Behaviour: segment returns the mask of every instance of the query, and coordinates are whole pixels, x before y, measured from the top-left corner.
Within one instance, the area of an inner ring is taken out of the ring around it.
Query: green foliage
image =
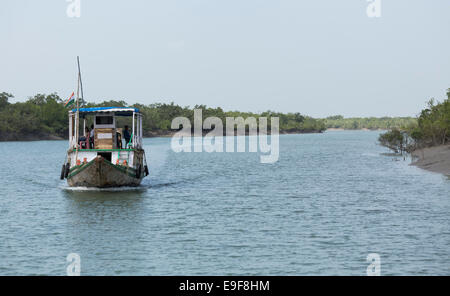
[[[341,115],[336,115],[334,116],[330,116],[325,119],[332,121],[333,120],[342,120],[345,118]]]
[[[281,132],[322,132],[325,128],[323,122],[297,113],[290,113],[286,114],[273,112],[269,111],[258,114],[249,112],[229,111],[224,111],[221,107],[211,108],[204,105],[197,105],[192,108],[187,107],[183,107],[176,105],[172,102],[171,104],[164,104],[158,103],[147,105],[132,105],[138,107],[144,115],[144,130],[148,132],[171,131],[171,122],[176,117],[188,117],[193,125],[194,109],[201,109],[203,119],[210,117],[217,117],[222,120],[225,129],[226,123],[226,117],[241,117],[245,119],[249,117],[254,117],[257,119],[260,117],[267,117],[269,126],[271,122],[270,117],[279,117]]]
[[[6,93],[0,93],[0,140],[19,140],[29,138],[35,138],[53,136],[67,138],[68,130],[68,117],[67,113],[69,109],[63,106],[64,101],[56,94],[45,95],[38,94],[24,102],[10,104],[7,100],[13,96]],[[226,117],[256,117],[268,117],[269,126],[271,117],[279,117],[280,123],[280,132],[292,133],[299,132],[322,132],[325,128],[324,121],[311,118],[298,113],[290,113],[286,114],[269,111],[258,114],[249,112],[225,111],[221,107],[213,108],[202,105],[197,105],[192,108],[179,106],[173,103],[168,104],[162,103],[155,103],[147,105],[137,104],[131,105],[140,109],[144,116],[143,127],[145,136],[166,134],[172,131],[171,126],[172,120],[176,117],[188,117],[193,125],[194,109],[201,109],[203,119],[213,116],[220,118],[224,124],[224,129],[226,124]],[[99,104],[82,102],[83,107],[104,106],[110,106],[125,107],[130,106],[123,100],[109,100]],[[119,125],[125,125],[126,118],[118,118]],[[92,122],[88,118],[88,127]]]
[[[335,116],[330,116],[325,119],[326,128],[358,129],[368,129],[372,130],[383,129],[402,128],[416,123],[417,119],[410,117],[398,117],[394,118],[390,117],[384,117],[378,118],[374,117],[364,118],[345,118],[342,116],[339,115]]]
[[[8,99],[13,97],[12,95],[5,92],[1,92],[3,93],[0,93],[0,111],[5,108],[5,107],[9,105]]]
[[[378,141],[379,139],[380,144],[391,149],[392,150],[396,153],[401,153],[405,151],[407,140],[403,132],[395,128],[387,132],[380,135]]]
[[[433,99],[430,99],[427,103],[427,107],[423,109],[417,119],[417,123],[413,123],[402,128],[402,134],[404,142],[408,142],[410,140],[408,145],[404,146],[405,151],[411,151],[420,148],[448,143],[450,139],[450,88],[447,91],[447,99],[442,102],[437,102]],[[396,145],[385,144],[395,135],[399,136],[394,129],[389,132],[381,136],[379,140],[381,144],[395,150]]]
[[[0,95],[2,103],[0,110],[0,140],[19,140],[23,138],[51,135],[65,137],[68,129],[67,110],[63,107],[61,98],[55,94],[45,95],[39,94],[30,98],[25,102],[19,102],[14,104],[4,103],[5,92]],[[6,97],[12,97],[12,95],[6,95]]]
[[[415,138],[420,133],[420,139],[418,139],[421,145],[430,146],[447,143],[450,138],[450,88],[447,94],[448,98],[439,104],[432,98],[427,104],[427,108],[421,111],[421,113],[418,119],[418,126],[410,133],[414,132]]]
[[[408,150],[420,146],[426,146],[449,143],[450,135],[450,89],[448,89],[446,100],[440,103],[431,99],[418,118],[403,117],[397,118],[386,117],[378,118],[345,118],[340,115],[331,116],[324,119],[316,119],[297,113],[283,113],[267,111],[260,114],[248,112],[230,111],[225,111],[219,107],[213,108],[202,105],[197,105],[192,108],[188,106],[184,107],[175,104],[155,103],[147,105],[137,104],[131,105],[140,109],[144,116],[143,128],[147,136],[167,133],[171,131],[171,123],[174,118],[180,116],[189,118],[193,122],[194,108],[201,109],[203,118],[214,116],[220,118],[225,125],[227,117],[256,117],[268,117],[269,126],[271,117],[279,117],[280,133],[294,133],[321,132],[328,128],[361,129],[392,129],[384,136],[380,136],[380,143],[396,151]],[[3,91],[0,95],[0,140],[19,140],[31,135],[36,138],[50,136],[55,136],[66,138],[68,133],[68,109],[63,106],[63,100],[56,94],[45,95],[37,94],[24,102],[10,103],[9,99],[14,96]],[[129,105],[123,100],[110,100],[98,104],[81,102],[83,106],[89,107],[96,106],[116,106],[125,107]],[[401,141],[399,133],[404,137]]]

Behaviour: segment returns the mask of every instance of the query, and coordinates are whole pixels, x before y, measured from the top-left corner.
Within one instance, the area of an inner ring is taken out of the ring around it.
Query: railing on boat
[[[93,150],[102,149],[126,149],[133,148],[142,149],[143,144],[142,140],[143,136],[143,117],[138,108],[116,107],[95,107],[91,108],[86,108],[74,109],[69,112],[69,148],[76,150],[76,149],[85,151],[89,149]],[[122,141],[124,134],[123,129],[116,126],[116,117],[122,116],[132,117],[131,133],[129,142],[125,142],[124,148],[122,148]],[[88,132],[86,116],[90,114],[94,116],[94,140]],[[80,118],[83,122],[82,136],[77,132],[80,127]],[[105,118],[106,116],[109,120],[97,122],[97,118]]]

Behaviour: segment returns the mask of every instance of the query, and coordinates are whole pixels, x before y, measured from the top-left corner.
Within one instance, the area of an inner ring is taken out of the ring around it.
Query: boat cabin
[[[69,110],[69,151],[76,152],[75,157],[71,157],[71,166],[79,165],[81,162],[86,163],[94,159],[95,157],[100,156],[112,163],[121,165],[134,166],[133,156],[134,152],[142,150],[142,138],[143,134],[142,121],[142,116],[138,108],[120,107],[94,107],[90,108],[79,108],[77,117],[77,109]]]

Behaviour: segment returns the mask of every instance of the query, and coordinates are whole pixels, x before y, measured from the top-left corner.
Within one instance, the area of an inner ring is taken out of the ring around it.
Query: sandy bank
[[[441,146],[419,149],[413,152],[412,156],[417,159],[417,160],[411,164],[433,172],[440,173],[450,176],[450,145],[441,145]]]
[[[327,128],[326,131],[385,131],[385,129],[370,129],[366,128],[354,129],[336,128]]]

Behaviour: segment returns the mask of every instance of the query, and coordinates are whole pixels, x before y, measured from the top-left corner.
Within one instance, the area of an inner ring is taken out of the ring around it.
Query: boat
[[[107,187],[138,186],[144,177],[148,175],[148,168],[142,142],[142,115],[137,108],[115,107],[95,107],[91,108],[80,108],[69,111],[69,149],[67,153],[67,157],[62,169],[61,178],[66,178],[69,186],[74,187],[95,187],[102,188]],[[129,143],[122,144],[124,130],[115,126],[118,117],[132,117],[132,128]],[[86,132],[86,124],[89,116],[93,117],[94,133],[93,144],[90,137]],[[77,139],[77,122],[76,113],[84,122],[83,135]]]
[[[138,108],[130,107],[101,107],[79,108],[79,91],[77,91],[77,108],[69,110],[69,148],[61,172],[60,179],[66,179],[69,187],[92,187],[101,188],[131,186],[139,186],[141,182],[149,173],[143,143],[143,116]],[[81,75],[79,70],[78,90],[81,84]],[[80,134],[80,119],[84,124]],[[89,130],[89,122],[92,130]],[[132,126],[128,130],[128,124]]]

